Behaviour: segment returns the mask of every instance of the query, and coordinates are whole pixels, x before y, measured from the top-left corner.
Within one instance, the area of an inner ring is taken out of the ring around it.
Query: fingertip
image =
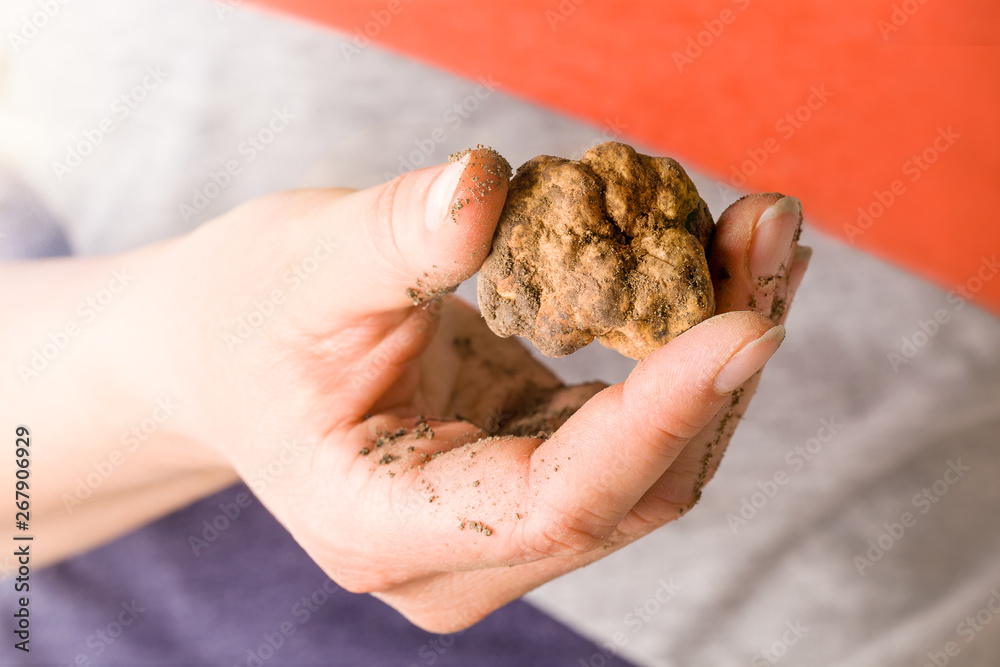
[[[335,207],[325,212],[342,228],[347,259],[340,267],[340,271],[356,283],[356,291],[364,298],[350,299],[365,313],[422,304],[452,290],[478,270],[490,251],[494,232],[506,198],[511,167],[495,150],[481,146],[452,155],[450,163],[407,172],[386,183],[339,198]]]
[[[479,226],[489,224],[490,237],[504,205],[512,170],[507,160],[495,150],[489,147],[478,146],[473,149],[466,149],[450,156],[448,160],[466,164],[448,212],[448,219],[455,224]]]
[[[725,349],[735,350],[741,345],[762,335],[774,326],[774,322],[762,314],[752,311],[741,310],[721,313],[698,324],[656,350],[638,365],[637,369],[647,365],[662,363],[660,357],[670,357],[674,358],[678,355],[695,360],[704,359],[712,350]]]
[[[785,330],[783,326],[779,324],[771,327],[761,335],[743,346],[727,360],[716,375],[713,385],[715,392],[720,395],[729,395],[756,374],[773,355],[784,340]]]
[[[734,219],[749,220],[752,228],[753,224],[766,209],[786,196],[776,192],[768,192],[766,193],[754,193],[746,195],[731,204],[720,216],[717,225],[733,224]]]
[[[668,400],[672,395],[677,400],[674,390],[679,386],[712,386],[722,366],[743,348],[765,335],[776,324],[764,315],[749,311],[733,311],[714,316],[693,327],[654,352],[638,364],[624,384],[629,404],[637,402],[640,406],[649,402],[660,403]]]
[[[492,148],[479,146],[473,149],[466,149],[450,156],[450,164],[442,173],[442,177],[458,165],[462,165],[448,205],[435,211],[437,227],[432,228],[430,211],[428,217],[430,251],[435,255],[434,266],[444,271],[443,279],[449,283],[463,280],[476,272],[491,250],[493,235],[505,202],[512,169],[505,158]]]

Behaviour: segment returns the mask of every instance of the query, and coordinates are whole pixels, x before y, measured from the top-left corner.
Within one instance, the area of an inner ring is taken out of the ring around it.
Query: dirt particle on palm
[[[379,432],[374,443],[375,448],[380,448],[395,441],[396,437],[395,435],[389,432]]]
[[[414,436],[418,439],[433,439],[435,434],[427,421],[419,421],[414,431]]]
[[[467,527],[471,530],[481,533],[486,536],[490,536],[493,534],[493,530],[482,522],[476,521],[461,521],[459,529],[463,530]]]

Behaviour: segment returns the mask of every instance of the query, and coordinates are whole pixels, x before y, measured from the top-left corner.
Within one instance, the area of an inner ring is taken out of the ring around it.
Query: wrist
[[[39,480],[32,503],[33,524],[39,539],[46,541],[46,558],[57,559],[97,544],[165,514],[236,480],[226,460],[202,445],[187,423],[196,408],[196,394],[190,390],[178,359],[185,351],[171,341],[171,326],[181,315],[169,281],[174,245],[169,242],[114,256],[59,259],[0,266],[0,308],[10,316],[0,330],[0,358],[10,371],[0,378],[0,399],[12,427],[27,424],[38,447],[32,450],[32,475]]]

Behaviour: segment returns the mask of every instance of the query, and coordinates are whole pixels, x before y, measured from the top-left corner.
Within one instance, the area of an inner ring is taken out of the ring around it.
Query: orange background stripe
[[[363,45],[370,34],[379,45],[470,78],[491,75],[507,92],[595,124],[619,126],[624,137],[653,147],[742,190],[776,190],[801,197],[811,221],[825,231],[919,273],[949,290],[961,285],[981,304],[1000,314],[1000,277],[987,260],[1000,251],[1000,227],[992,217],[1000,206],[1000,4],[992,0],[839,0],[835,3],[767,2],[763,0],[704,0],[684,2],[574,0],[481,2],[450,0],[361,0],[333,3],[316,0],[256,0],[262,4],[340,29]]]

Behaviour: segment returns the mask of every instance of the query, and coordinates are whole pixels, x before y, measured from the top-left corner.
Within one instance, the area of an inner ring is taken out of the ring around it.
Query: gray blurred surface
[[[531,593],[529,600],[599,641],[624,640],[624,655],[648,665],[772,665],[760,651],[772,648],[775,665],[922,665],[953,640],[958,650],[949,665],[1000,665],[1000,619],[967,623],[1000,589],[1000,449],[1000,321],[970,305],[959,307],[937,287],[808,230],[803,239],[815,248],[814,260],[787,322],[788,337],[773,361],[719,471],[696,511],[619,553]],[[258,194],[301,185],[369,186],[400,170],[401,160],[417,166],[444,161],[449,152],[479,143],[492,145],[515,165],[539,153],[575,156],[610,134],[502,94],[432,69],[370,47],[348,62],[336,33],[242,8],[221,18],[205,0],[93,0],[71,5],[19,54],[5,53],[0,71],[0,156],[60,221],[76,253],[119,251],[182,232]],[[624,379],[633,363],[596,345],[549,364],[567,381]],[[81,165],[59,180],[51,167],[85,131],[111,115],[116,127]],[[180,209],[230,159],[240,160],[244,171],[203,210],[186,221]],[[296,117],[265,151],[248,161],[238,150],[243,139],[264,126],[276,109],[285,109]],[[125,119],[114,117],[111,105],[158,65],[169,75]],[[949,318],[908,362],[894,370],[887,355],[900,350],[940,308]],[[860,575],[856,562],[907,511],[914,522]],[[691,173],[716,217],[738,193]],[[665,579],[681,588],[667,604],[649,604]],[[729,525],[745,501],[760,505],[744,525]],[[472,98],[476,107],[458,124],[447,110]],[[13,0],[13,18],[32,10],[33,1]],[[424,154],[420,149],[438,128],[447,136]],[[964,473],[952,484],[942,481],[960,463]],[[811,445],[816,453],[807,461],[794,451]],[[935,502],[916,497],[927,487]],[[786,484],[768,484],[782,471]]]

